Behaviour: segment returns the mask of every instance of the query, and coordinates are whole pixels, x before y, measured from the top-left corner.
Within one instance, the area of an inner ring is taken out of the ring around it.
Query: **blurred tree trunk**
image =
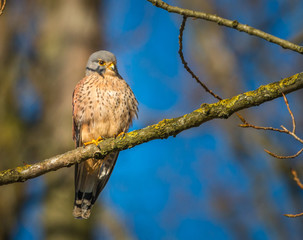
[[[47,84],[42,83],[43,92],[48,96],[47,103],[45,107],[43,133],[40,149],[44,149],[48,156],[73,148],[71,129],[71,100],[73,88],[76,84],[84,75],[86,62],[90,54],[94,51],[99,49],[103,45],[100,32],[99,18],[100,1],[92,1],[88,2],[72,0],[66,1],[55,1],[50,0],[41,2],[39,7],[44,14],[40,23],[39,34],[37,45],[39,54],[37,63],[38,67],[36,74],[37,81],[47,82]],[[92,239],[94,218],[93,216],[87,221],[80,221],[73,218],[72,214],[74,191],[73,177],[74,168],[59,170],[56,174],[50,174],[46,176],[47,188],[47,193],[45,196],[45,205],[43,215],[43,220],[45,232],[45,239],[63,240],[74,239]]]
[[[15,67],[18,63],[18,59],[15,54],[13,42],[16,36],[16,28],[18,28],[18,22],[13,20],[11,9],[6,8],[4,13],[0,18],[0,101],[0,170],[5,169],[8,167],[22,165],[23,158],[28,155],[23,143],[23,139],[26,139],[29,134],[31,129],[28,129],[20,120],[17,111],[14,96],[13,97],[16,81],[19,76],[18,72],[19,68]],[[0,217],[1,221],[0,228],[0,239],[10,239],[14,228],[20,215],[20,211],[25,199],[25,184],[16,184],[0,187]],[[27,18],[23,17],[21,18],[24,20]]]

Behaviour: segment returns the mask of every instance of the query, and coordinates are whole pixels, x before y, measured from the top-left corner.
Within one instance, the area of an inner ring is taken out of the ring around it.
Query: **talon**
[[[95,144],[98,148],[99,146],[98,147],[99,143],[104,139],[100,136],[95,140],[96,139],[91,139],[93,140],[89,142],[85,142],[84,145],[85,146],[92,144]]]
[[[123,138],[124,137],[126,133],[122,131],[122,132],[117,135],[116,138],[119,137]]]
[[[96,139],[96,142],[100,143],[104,138],[100,136]]]

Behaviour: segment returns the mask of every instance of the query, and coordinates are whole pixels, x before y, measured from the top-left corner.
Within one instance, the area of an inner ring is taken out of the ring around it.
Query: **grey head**
[[[119,75],[117,70],[116,63],[117,63],[116,58],[113,53],[103,50],[99,50],[101,51],[94,52],[89,58],[86,67],[86,76],[87,76],[95,72],[100,73],[98,74],[102,75],[106,72]]]

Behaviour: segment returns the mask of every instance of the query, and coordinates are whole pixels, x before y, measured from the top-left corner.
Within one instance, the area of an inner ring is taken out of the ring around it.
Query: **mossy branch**
[[[162,139],[177,135],[184,130],[199,126],[205,122],[219,118],[228,118],[234,113],[242,109],[253,107],[282,96],[282,93],[286,94],[297,90],[303,88],[303,72],[270,84],[262,86],[255,90],[240,94],[229,99],[225,99],[213,104],[202,104],[199,108],[192,112],[183,116],[171,119],[165,119],[156,124],[147,127],[142,129],[130,132],[121,137],[106,139],[99,144],[100,149],[94,145],[90,145],[84,148],[81,147],[76,149],[32,165],[27,165],[7,170],[0,172],[0,185],[18,182],[22,182],[39,176],[48,172],[56,170],[63,167],[68,167],[86,160],[90,158],[101,158],[113,151],[121,151],[155,139]]]
[[[197,18],[209,21],[214,22],[220,25],[235,29],[242,32],[259,37],[265,40],[276,44],[281,46],[282,48],[289,49],[298,53],[303,54],[303,47],[286,40],[282,39],[250,26],[245,24],[242,24],[235,20],[231,20],[220,17],[214,14],[205,13],[203,12],[186,9],[170,5],[161,0],[147,0],[157,7],[161,8],[169,12],[176,13],[184,16],[189,17]]]

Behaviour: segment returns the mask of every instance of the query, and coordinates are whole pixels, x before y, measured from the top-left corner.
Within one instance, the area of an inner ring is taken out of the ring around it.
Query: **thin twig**
[[[238,30],[238,31],[247,33],[248,34],[256,36],[265,40],[271,42],[280,46],[283,48],[287,49],[303,54],[303,47],[286,40],[277,37],[260,30],[252,27],[248,25],[239,23],[238,21],[234,20],[225,19],[214,14],[208,14],[203,12],[195,11],[178,7],[173,6],[166,3],[161,0],[147,0],[157,7],[161,8],[169,12],[176,13],[188,17],[198,18],[217,23],[217,24],[221,25]]]
[[[290,115],[292,119],[292,124],[293,128],[292,133],[295,133],[296,125],[294,116],[289,106],[288,100],[287,99],[284,93],[282,93],[284,100]]]
[[[284,93],[282,91],[282,95],[284,99],[284,101],[286,105],[290,115],[292,119],[292,127],[293,127],[292,131],[290,131],[285,127],[282,124],[281,127],[282,129],[275,128],[271,127],[262,127],[250,124],[244,119],[244,124],[240,124],[239,126],[241,127],[248,128],[253,128],[259,130],[267,130],[274,131],[282,133],[285,133],[290,135],[298,141],[303,144],[303,139],[299,138],[295,133],[296,125],[294,116],[289,106],[288,100],[287,99]],[[265,152],[274,157],[280,159],[289,159],[294,158],[301,154],[303,150],[303,148],[293,155],[285,156],[278,155],[268,150],[264,149]]]
[[[299,138],[295,133],[290,131],[282,125],[281,126],[281,127],[285,132],[293,137],[298,141],[303,144],[303,139]]]
[[[247,128],[253,128],[259,130],[267,130],[274,131],[282,133],[284,133],[288,134],[292,136],[298,141],[302,143],[303,143],[303,140],[296,135],[295,132],[296,125],[295,123],[295,119],[293,114],[291,110],[290,109],[288,101],[284,93],[282,91],[282,95],[283,97],[289,112],[292,119],[292,122],[293,130],[291,131],[290,132],[287,128],[282,125],[281,126],[282,129],[275,128],[271,127],[263,127],[254,125],[249,123],[244,119],[244,123],[239,125],[240,127]]]
[[[299,178],[298,177],[297,173],[296,171],[292,169],[291,172],[293,176],[294,181],[295,181],[300,188],[303,189],[303,185]],[[303,211],[302,213],[296,214],[285,214],[283,215],[290,218],[294,218],[298,217],[303,216]]]
[[[6,0],[3,0],[3,2],[2,4],[2,0],[0,0],[0,17],[2,15],[6,4]]]
[[[250,124],[247,122],[243,123],[245,124],[241,124],[238,126],[245,128],[253,128],[259,130],[266,130],[275,131],[283,133],[287,133],[287,131],[281,129],[270,127],[264,127],[258,126],[251,124]]]
[[[294,218],[303,216],[303,211],[302,213],[296,214],[285,214],[283,215],[290,218]]]
[[[196,81],[199,84],[203,87],[205,91],[209,93],[215,98],[219,100],[222,100],[222,98],[216,94],[211,90],[202,82],[200,80],[196,74],[192,71],[184,57],[183,50],[183,33],[184,31],[187,18],[186,16],[183,16],[183,19],[180,27],[179,36],[179,50],[178,52],[181,59],[182,63],[184,67],[187,71]],[[246,123],[246,121],[244,117],[238,113],[236,113],[236,114],[240,120],[244,123]]]
[[[297,172],[293,169],[292,168],[291,172],[293,176],[294,181],[295,181],[300,188],[303,189],[303,185],[299,178],[298,177]]]
[[[276,158],[281,159],[290,159],[294,158],[298,156],[302,153],[303,149],[303,148],[299,150],[296,154],[292,155],[285,156],[277,155],[273,153],[268,150],[264,149],[264,151],[268,153],[270,155]]]
[[[209,93],[215,98],[219,100],[223,100],[222,99],[221,97],[217,95],[211,90],[202,82],[200,80],[197,75],[193,72],[184,58],[183,49],[183,34],[187,18],[186,16],[183,16],[183,19],[180,27],[179,40],[179,50],[178,52],[181,59],[182,63],[187,71],[196,81],[199,84],[203,87],[205,91]]]

